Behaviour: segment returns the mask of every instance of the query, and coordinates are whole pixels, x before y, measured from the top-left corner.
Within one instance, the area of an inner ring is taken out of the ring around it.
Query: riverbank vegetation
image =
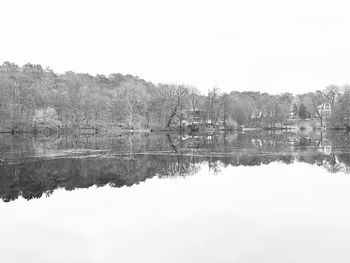
[[[70,131],[75,130],[91,132],[150,129],[156,129],[175,130],[188,128],[193,129],[212,128],[265,127],[275,128],[295,123],[302,119],[318,118],[322,126],[325,120],[333,126],[340,128],[348,126],[350,122],[350,86],[337,87],[332,85],[320,91],[296,95],[289,93],[274,95],[266,93],[247,91],[243,92],[233,91],[229,93],[220,92],[218,88],[213,88],[206,94],[201,94],[197,88],[185,85],[169,84],[155,84],[132,75],[112,74],[108,76],[102,75],[92,76],[88,74],[76,73],[69,71],[63,74],[58,74],[49,68],[44,68],[40,65],[26,64],[22,67],[6,61],[0,67],[0,132],[35,132],[40,130],[57,131]],[[319,107],[325,103],[329,103],[331,111],[326,112]]]

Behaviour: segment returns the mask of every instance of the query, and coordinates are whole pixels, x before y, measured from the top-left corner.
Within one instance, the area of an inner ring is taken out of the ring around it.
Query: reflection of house
[[[318,110],[321,116],[326,118],[330,117],[331,113],[331,107],[330,103],[324,103],[318,106],[317,107]]]
[[[319,151],[327,155],[330,155],[332,152],[332,145],[330,141],[325,139],[324,139],[319,143],[318,150]]]

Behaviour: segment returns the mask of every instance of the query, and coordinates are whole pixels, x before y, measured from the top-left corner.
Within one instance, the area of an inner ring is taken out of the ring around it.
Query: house
[[[195,124],[204,123],[202,122],[206,120],[206,115],[204,111],[196,108],[197,109],[190,109],[185,111],[185,120],[183,121],[187,122],[187,124],[193,123]]]
[[[318,106],[317,107],[318,110],[320,114],[323,118],[327,118],[330,117],[331,113],[331,107],[330,103],[324,103]]]
[[[262,118],[263,116],[262,110],[261,110],[257,108],[255,109],[254,110],[251,115],[251,119],[253,119],[257,120]]]

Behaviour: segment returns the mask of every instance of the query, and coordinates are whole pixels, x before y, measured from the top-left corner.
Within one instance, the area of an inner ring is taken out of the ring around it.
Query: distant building
[[[330,103],[324,103],[318,106],[317,107],[318,110],[320,114],[323,118],[327,118],[330,117],[331,113],[331,107]]]
[[[257,119],[255,120],[262,118],[262,111],[256,108],[252,113],[251,115],[251,119]]]
[[[291,103],[289,108],[289,112],[288,117],[290,119],[294,119],[299,118],[299,114],[298,109],[297,107],[296,110],[295,111],[296,104],[292,103]]]
[[[204,111],[196,108],[197,109],[191,109],[187,110],[184,112],[186,117],[184,121],[188,124],[192,123],[195,124],[204,123],[202,122],[206,120],[206,115]]]

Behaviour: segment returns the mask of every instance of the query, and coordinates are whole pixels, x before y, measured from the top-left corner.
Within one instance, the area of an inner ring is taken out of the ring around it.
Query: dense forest
[[[329,86],[319,91],[296,95],[289,93],[274,95],[266,93],[248,91],[244,92],[233,91],[229,93],[225,93],[214,87],[205,94],[201,94],[196,87],[184,85],[170,84],[153,84],[133,75],[112,74],[108,76],[102,75],[92,76],[88,74],[76,73],[69,71],[63,74],[57,74],[49,68],[44,68],[40,65],[26,64],[21,67],[8,61],[0,65],[0,132],[17,131],[33,131],[42,127],[49,128],[72,129],[82,127],[107,128],[111,129],[130,128],[180,129],[194,123],[218,127],[237,127],[243,125],[250,127],[272,127],[287,122],[292,118],[296,119],[319,118],[322,124],[324,117],[316,107],[323,103],[329,103],[332,108],[332,113],[329,119],[334,127],[342,127],[349,124],[350,118],[350,86]]]

